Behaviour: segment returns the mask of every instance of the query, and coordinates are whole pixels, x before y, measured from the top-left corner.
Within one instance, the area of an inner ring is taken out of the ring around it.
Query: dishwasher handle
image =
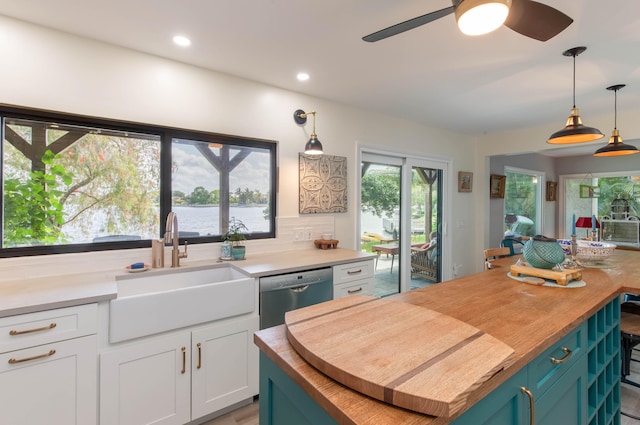
[[[292,292],[301,293],[305,291],[309,288],[310,285],[308,283],[307,285],[303,285],[295,287],[291,287],[289,288]]]

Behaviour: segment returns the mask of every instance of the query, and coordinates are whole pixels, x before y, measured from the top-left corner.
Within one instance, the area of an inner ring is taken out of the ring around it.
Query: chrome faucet
[[[173,247],[172,248],[172,255],[171,268],[180,267],[180,258],[184,258],[188,257],[187,250],[187,244],[186,240],[184,245],[185,249],[184,252],[180,252],[179,240],[178,223],[178,219],[176,214],[172,211],[167,215],[165,234],[165,243],[171,243]]]

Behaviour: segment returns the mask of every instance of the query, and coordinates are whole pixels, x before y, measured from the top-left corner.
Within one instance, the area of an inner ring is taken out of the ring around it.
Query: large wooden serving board
[[[451,416],[460,410],[471,392],[515,360],[514,350],[502,342],[470,325],[453,318],[419,306],[366,296],[350,296],[288,312],[285,316],[288,340],[298,353],[308,362],[326,375],[348,387],[374,398],[400,407],[435,416]]]

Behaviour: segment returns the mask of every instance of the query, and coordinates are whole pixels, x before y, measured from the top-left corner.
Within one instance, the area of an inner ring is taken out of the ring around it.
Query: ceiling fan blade
[[[554,37],[568,27],[573,21],[573,19],[556,9],[547,5],[531,0],[512,0],[512,2],[509,13],[504,25],[513,30],[528,37],[541,41],[546,41]]]
[[[364,41],[371,42],[375,42],[401,33],[415,28],[436,20],[440,18],[448,15],[454,12],[455,8],[452,6],[423,15],[391,26],[368,35],[362,38]]]

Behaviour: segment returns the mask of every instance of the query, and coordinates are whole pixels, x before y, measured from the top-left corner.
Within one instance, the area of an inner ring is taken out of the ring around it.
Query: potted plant
[[[242,243],[246,238],[245,234],[248,233],[248,229],[242,221],[242,220],[232,217],[229,221],[228,230],[223,236],[223,240],[231,242],[231,255],[234,260],[241,260],[245,258],[246,247]]]

